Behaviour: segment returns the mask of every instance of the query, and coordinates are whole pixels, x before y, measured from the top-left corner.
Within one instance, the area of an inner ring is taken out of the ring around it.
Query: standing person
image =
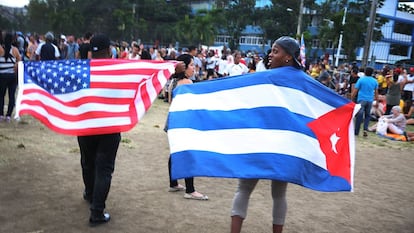
[[[196,46],[189,46],[189,54],[193,56],[194,63],[195,69],[194,75],[190,78],[193,82],[197,82],[200,81],[200,80],[199,76],[198,78],[199,72],[202,66],[202,62],[201,61],[198,57],[198,50]]]
[[[391,70],[390,75],[386,77],[386,81],[388,87],[386,95],[386,109],[384,114],[387,115],[391,114],[391,110],[393,106],[399,105],[401,100],[401,92],[403,87],[406,80],[407,79],[402,77],[400,78],[401,73],[401,69],[397,68],[398,69]],[[402,76],[406,77],[406,73]]]
[[[357,96],[354,96],[352,99],[351,97],[353,90],[354,92],[356,82],[359,80],[358,69],[357,67],[353,67],[351,70],[351,72],[349,80],[349,97],[352,101],[356,103],[357,101]]]
[[[29,40],[28,47],[26,52],[26,56],[30,61],[36,60],[36,56],[35,52],[38,46],[37,37],[36,39],[37,35],[38,34],[34,34],[29,36]]]
[[[48,31],[45,35],[45,42],[40,44],[39,45],[37,48],[35,52],[36,56],[36,60],[56,60],[60,58],[60,54],[59,50],[57,46],[53,44],[54,38],[54,37],[53,33],[49,32]]]
[[[77,59],[79,56],[79,46],[73,35],[69,35],[67,38],[67,52],[66,59]]]
[[[405,84],[403,88],[403,91],[402,98],[404,101],[404,106],[403,113],[407,114],[411,107],[413,102],[412,99],[413,99],[414,83],[414,67],[410,67],[412,68],[409,68],[409,74],[404,77],[405,79]]]
[[[212,79],[216,77],[215,70],[216,65],[216,61],[214,57],[214,52],[213,50],[209,50],[207,54],[206,62],[206,66],[207,74],[206,79],[208,80]]]
[[[351,97],[353,100],[358,93],[357,103],[361,105],[361,109],[359,111],[356,116],[355,129],[355,135],[358,136],[363,119],[364,119],[363,130],[364,130],[363,135],[365,137],[369,136],[367,135],[370,120],[370,116],[372,105],[374,100],[378,100],[378,83],[376,79],[372,76],[374,71],[373,67],[366,67],[364,71],[364,75],[356,82],[354,90],[352,92]]]
[[[233,54],[234,58],[234,64],[228,66],[228,70],[227,72],[228,76],[232,76],[244,74],[248,73],[248,71],[249,71],[247,66],[241,62],[242,57],[241,52],[237,51]]]
[[[183,54],[177,57],[177,61],[182,61],[185,65],[185,70],[181,72],[176,72],[171,78],[171,83],[169,87],[168,95],[169,103],[171,103],[172,99],[172,92],[174,88],[180,85],[187,84],[191,84],[193,83],[190,78],[194,75],[195,70],[193,56],[189,54]],[[177,180],[171,180],[171,158],[170,156],[168,163],[170,185],[169,192],[183,191],[185,190],[184,198],[188,199],[199,200],[208,200],[208,196],[196,191],[194,187],[194,177],[185,178],[185,187],[179,184]],[[168,125],[165,130],[168,131]]]
[[[86,33],[85,33],[82,44],[79,47],[79,58],[82,59],[91,59],[91,55],[90,40],[92,36],[92,33],[88,32]]]
[[[90,203],[90,215],[89,222],[91,226],[108,222],[111,219],[109,213],[105,212],[105,204],[110,188],[112,176],[114,169],[116,156],[121,138],[121,133],[113,133],[111,134],[92,135],[84,136],[78,136],[78,142],[80,150],[81,158],[82,175],[85,188],[83,195],[83,198]],[[106,35],[96,35],[91,39],[90,43],[93,59],[106,59],[111,58],[110,41]]]
[[[13,34],[9,33],[6,33],[3,42],[0,47],[0,109],[0,121],[6,120],[7,122],[11,122],[11,115],[14,109],[15,103],[15,95],[17,87],[17,63],[22,59],[18,48],[12,45],[13,39]],[[6,90],[8,92],[8,96],[9,100],[7,111],[4,117],[4,106]]]
[[[300,55],[300,46],[296,40],[290,37],[283,36],[276,40],[273,44],[271,52],[269,54],[270,69],[276,69],[282,67],[290,66],[296,68],[296,73],[304,73],[301,69],[301,64],[298,59]],[[231,213],[231,233],[241,233],[242,224],[247,215],[248,204],[250,196],[254,189],[259,179],[239,179],[238,187],[234,197]],[[272,180],[271,183],[271,190],[273,202],[273,233],[281,233],[284,225],[287,208],[286,194],[287,186],[287,182]]]

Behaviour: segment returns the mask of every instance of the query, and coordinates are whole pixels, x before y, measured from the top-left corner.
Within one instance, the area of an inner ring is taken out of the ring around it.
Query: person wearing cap
[[[404,102],[404,106],[403,113],[408,113],[412,105],[413,101],[412,102],[413,97],[414,85],[414,67],[411,67],[409,70],[409,74],[405,73],[405,76],[403,76],[405,80],[405,84],[403,88],[402,98]]]
[[[377,80],[373,77],[374,69],[371,67],[366,67],[364,71],[364,76],[360,77],[356,83],[353,90],[351,94],[351,100],[357,95],[357,103],[361,105],[361,109],[359,111],[356,116],[355,129],[354,134],[358,137],[361,126],[362,121],[363,123],[363,136],[366,137],[368,136],[368,129],[370,121],[370,115],[373,101],[378,99],[378,84]]]
[[[122,134],[118,133],[95,135],[79,136],[77,137],[80,150],[83,182],[85,187],[83,195],[84,200],[90,203],[90,215],[89,222],[91,226],[93,226],[104,223],[107,223],[110,219],[109,213],[105,212],[105,203],[111,186],[112,174],[114,170],[116,156]],[[106,59],[111,58],[110,41],[108,37],[99,33],[91,38],[90,43],[92,54],[92,59]]]
[[[295,73],[292,76],[293,79],[298,78],[298,79],[308,75],[302,70],[303,68],[299,60],[300,54],[300,45],[296,40],[290,37],[284,36],[278,39],[273,43],[271,51],[269,54],[269,65],[271,69],[276,69],[284,67],[292,67],[291,71]],[[234,197],[231,212],[231,233],[241,233],[242,224],[247,215],[247,210],[250,196],[259,180],[257,179],[239,179],[238,187]],[[273,202],[273,233],[281,233],[284,225],[287,209],[286,193],[287,187],[287,182],[275,180],[271,180],[271,190]]]
[[[58,48],[54,43],[53,45],[54,37],[54,36],[52,32],[47,32],[45,35],[45,42],[41,43],[37,48],[35,52],[36,56],[36,60],[56,60],[60,58],[60,53]]]

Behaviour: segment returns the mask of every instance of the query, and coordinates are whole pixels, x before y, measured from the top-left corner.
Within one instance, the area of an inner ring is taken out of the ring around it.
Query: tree
[[[233,50],[239,48],[239,40],[241,36],[242,32],[245,28],[250,23],[249,16],[253,14],[253,10],[255,6],[255,0],[218,0],[216,2],[217,6],[222,6],[222,8],[226,8],[226,11],[223,11],[226,20],[224,24],[220,28],[225,30],[230,37],[229,44],[229,48]]]

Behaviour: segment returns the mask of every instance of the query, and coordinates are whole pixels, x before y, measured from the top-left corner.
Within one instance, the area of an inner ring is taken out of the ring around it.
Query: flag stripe
[[[282,154],[266,153],[262,153],[242,154],[237,156],[220,154],[207,151],[185,151],[175,154],[172,158],[172,179],[178,179],[188,177],[188,174],[198,177],[215,177],[238,178],[244,178],[249,179],[253,178],[268,179],[278,179],[308,187],[318,187],[319,191],[329,192],[338,191],[347,191],[351,190],[351,186],[343,177],[331,176],[328,171],[312,163],[297,157]],[[256,166],[251,166],[253,162]],[[229,166],[222,166],[226,164]]]
[[[221,110],[228,111],[236,109],[252,109],[264,106],[282,107],[299,114],[313,118],[316,118],[333,109],[334,107],[310,95],[292,88],[276,86],[271,84],[261,84],[257,85],[218,91],[211,93],[199,94],[193,93],[177,95],[174,100],[180,101],[185,101],[186,105],[176,105],[172,104],[170,108],[170,112],[191,110],[196,110],[201,108],[209,110]],[[301,107],[303,104],[303,100],[311,101],[314,108],[310,109]],[[233,104],[229,105],[221,100],[225,98]],[[287,96],[287,99],[279,99],[280,95]],[[267,92],[262,92],[263,88],[270,90]],[[177,87],[185,89],[189,87],[184,86]],[[199,104],[203,102],[203,106]]]
[[[191,119],[186,119],[188,112],[170,112],[170,117],[178,119],[183,119],[185,120],[175,122],[169,129],[182,128],[190,128],[198,130],[205,130],[241,128],[277,129],[284,130],[290,130],[304,134],[308,136],[315,137],[314,133],[309,128],[306,124],[314,120],[311,118],[293,113],[284,108],[276,107],[260,107],[262,108],[246,109],[242,109],[227,111],[213,110],[215,111],[207,110],[188,110],[195,119],[200,119],[205,117],[209,119],[208,123]],[[255,120],[259,115],[262,120]],[[295,123],[296,121],[301,123],[299,124]]]
[[[168,131],[171,148],[171,155],[183,151],[209,151],[227,155],[232,154],[237,155],[255,153],[269,153],[284,154],[299,157],[308,160],[321,167],[326,169],[326,162],[325,157],[319,147],[318,141],[314,138],[298,133],[292,131],[282,130],[241,129],[218,130],[204,131],[200,131],[188,129],[176,129]],[[181,135],[187,135],[185,140],[179,137]],[[241,142],[250,142],[248,143],[239,143]],[[280,145],[284,145],[282,148]]]
[[[234,89],[238,91],[243,91],[244,87],[251,90],[257,90],[254,86],[266,85],[270,84],[274,85],[274,79],[272,70],[268,70],[260,72],[245,74],[242,76],[235,76],[206,82],[196,83],[196,85],[191,86],[191,94],[197,95],[210,93],[219,94],[220,91],[225,91]],[[292,101],[300,98],[295,95],[303,93],[310,97],[326,104],[334,108],[339,107],[347,103],[348,100],[344,98],[338,99],[332,98],[331,95],[326,95],[326,92],[320,92],[320,88],[324,88],[335,94],[335,93],[310,77],[303,74],[305,77],[299,82],[296,81],[289,75],[292,70],[296,69],[292,67],[285,67],[286,73],[278,73],[276,88],[290,88],[298,92],[292,92],[292,97],[287,100]],[[239,95],[235,95],[239,98],[255,98],[255,95],[271,95],[267,93],[255,92],[252,91],[249,96]],[[187,89],[187,85],[180,85],[174,92],[174,99],[177,94],[187,93],[184,91],[180,91],[181,88]],[[211,82],[216,82],[219,81],[221,85],[212,85]],[[238,82],[234,80],[242,78],[244,82]],[[233,97],[230,95],[225,95],[226,99]],[[279,94],[285,95],[285,92],[279,92]],[[284,91],[288,89],[279,89]],[[234,103],[238,105],[238,102]],[[267,100],[272,101],[273,99]]]

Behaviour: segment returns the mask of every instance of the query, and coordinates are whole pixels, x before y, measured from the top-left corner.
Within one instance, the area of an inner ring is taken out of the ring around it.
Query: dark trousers
[[[15,102],[16,98],[15,97],[17,86],[17,79],[16,79],[14,74],[11,74],[10,77],[0,77],[0,106],[1,110],[0,112],[0,116],[4,116],[4,109],[5,95],[7,90],[8,92],[8,99],[9,99],[7,111],[6,116],[10,117],[12,113],[15,106]]]
[[[195,191],[194,184],[194,178],[192,177],[188,178],[185,178],[186,193],[191,193]],[[176,180],[172,180],[171,177],[171,158],[170,156],[168,163],[169,175],[170,183],[170,187],[173,187],[178,185],[178,181]]]
[[[114,170],[116,154],[118,149],[121,138],[121,133],[98,135],[86,136],[78,136],[78,143],[80,148],[81,158],[82,174],[85,187],[85,195],[92,198],[91,211],[103,211],[105,208],[105,203],[110,189],[112,174]]]

